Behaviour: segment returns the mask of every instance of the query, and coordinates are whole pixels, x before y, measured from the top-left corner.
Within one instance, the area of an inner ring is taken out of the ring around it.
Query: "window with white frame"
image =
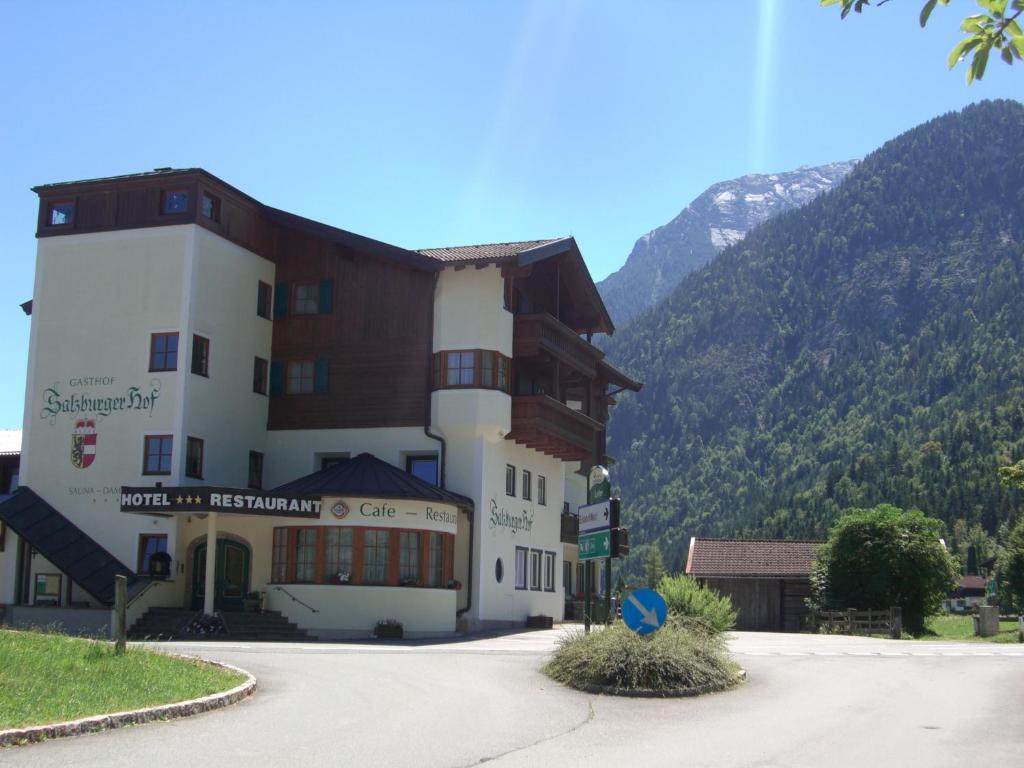
[[[539,550],[530,550],[530,557],[529,586],[530,590],[541,591],[541,560],[542,552]]]
[[[516,485],[516,468],[510,464],[506,464],[506,495],[515,497],[516,493],[515,489]]]
[[[528,549],[524,547],[515,547],[515,589],[524,591],[527,587],[527,580],[526,573]]]
[[[555,591],[555,578],[556,552],[544,552],[543,559],[543,587],[545,591],[551,592]]]
[[[546,506],[546,477],[542,475],[538,475],[537,484],[537,503],[542,506]]]
[[[525,500],[531,500],[532,492],[532,475],[529,470],[523,469],[522,472],[522,498]]]

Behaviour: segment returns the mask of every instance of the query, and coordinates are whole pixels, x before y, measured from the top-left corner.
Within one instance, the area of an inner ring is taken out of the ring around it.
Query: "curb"
[[[176,654],[167,654],[175,657],[212,665],[245,675],[247,680],[230,690],[190,700],[129,711],[92,716],[66,722],[4,730],[0,730],[0,748],[10,746],[90,733],[160,720],[167,720],[199,714],[228,706],[248,697],[255,691],[257,684],[255,677],[247,671],[229,664]]]
[[[713,685],[709,685],[686,688],[658,689],[636,689],[597,685],[572,686],[586,693],[629,697],[636,698],[673,698],[692,697],[727,690],[733,686],[726,688],[719,688]],[[734,685],[744,682],[747,676],[745,670],[740,669],[733,684]]]

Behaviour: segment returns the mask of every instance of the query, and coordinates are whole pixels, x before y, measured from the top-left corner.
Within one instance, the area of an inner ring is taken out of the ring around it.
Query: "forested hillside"
[[[635,552],[625,564],[629,575],[641,572],[646,542],[658,541],[671,568],[682,566],[691,535],[822,537],[841,509],[884,502],[918,508],[945,521],[979,522],[989,533],[1024,509],[1023,495],[1000,486],[995,468],[1024,455],[1024,105],[1006,101],[983,103],[937,118],[891,141],[862,161],[838,187],[803,207],[766,222],[699,271],[690,274],[668,298],[622,329],[607,345],[610,360],[646,384],[638,395],[621,398],[610,423],[609,451],[619,459],[611,474],[623,497]]]

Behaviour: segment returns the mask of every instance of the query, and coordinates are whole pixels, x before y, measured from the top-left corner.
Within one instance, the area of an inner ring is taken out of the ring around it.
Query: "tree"
[[[646,571],[645,580],[647,587],[653,589],[657,587],[666,573],[660,546],[655,542],[649,546],[645,566]]]
[[[1022,489],[1024,489],[1024,459],[1013,465],[1001,467],[998,469],[1001,482],[1005,485]]]
[[[836,608],[882,609],[892,606],[901,607],[904,627],[915,636],[924,632],[924,618],[937,612],[947,594],[957,584],[958,572],[956,562],[940,542],[942,522],[928,517],[918,510],[905,511],[884,503],[871,509],[848,509],[831,529],[827,543],[819,550],[816,567],[825,577],[816,584],[827,589],[827,594],[816,596],[819,603]]]
[[[1005,549],[1000,558],[998,565],[998,571],[1001,587],[1018,608],[1024,608],[1024,520],[1021,520],[1014,528],[1010,535]]]
[[[1017,20],[1024,10],[1024,0],[975,0],[983,12],[966,17],[959,26],[966,35],[953,49],[948,58],[948,65],[951,69],[973,52],[966,78],[969,85],[974,79],[982,79],[991,52],[996,49],[1005,63],[1012,65],[1014,59],[1024,59],[1024,34]],[[871,4],[870,0],[821,0],[821,7],[841,5],[841,18],[845,19],[851,10],[860,14],[864,7]],[[925,27],[937,4],[949,5],[950,0],[926,0],[920,13],[919,19],[921,27]],[[877,5],[884,5],[889,0],[878,0]]]

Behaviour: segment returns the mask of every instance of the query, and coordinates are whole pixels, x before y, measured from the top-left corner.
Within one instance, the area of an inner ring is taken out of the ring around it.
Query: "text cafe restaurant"
[[[608,460],[604,425],[617,395],[641,385],[609,365],[591,337],[614,329],[573,238],[418,250],[402,249],[263,205],[201,169],[161,169],[150,173],[40,186],[35,287],[30,303],[31,335],[19,489],[0,500],[0,601],[7,623],[62,623],[70,629],[109,626],[116,574],[128,575],[129,625],[153,615],[220,613],[230,628],[233,613],[259,606],[318,638],[367,636],[380,620],[397,619],[411,636],[523,624],[528,616],[563,617],[568,598],[581,588],[573,513],[585,500],[586,470]]]

